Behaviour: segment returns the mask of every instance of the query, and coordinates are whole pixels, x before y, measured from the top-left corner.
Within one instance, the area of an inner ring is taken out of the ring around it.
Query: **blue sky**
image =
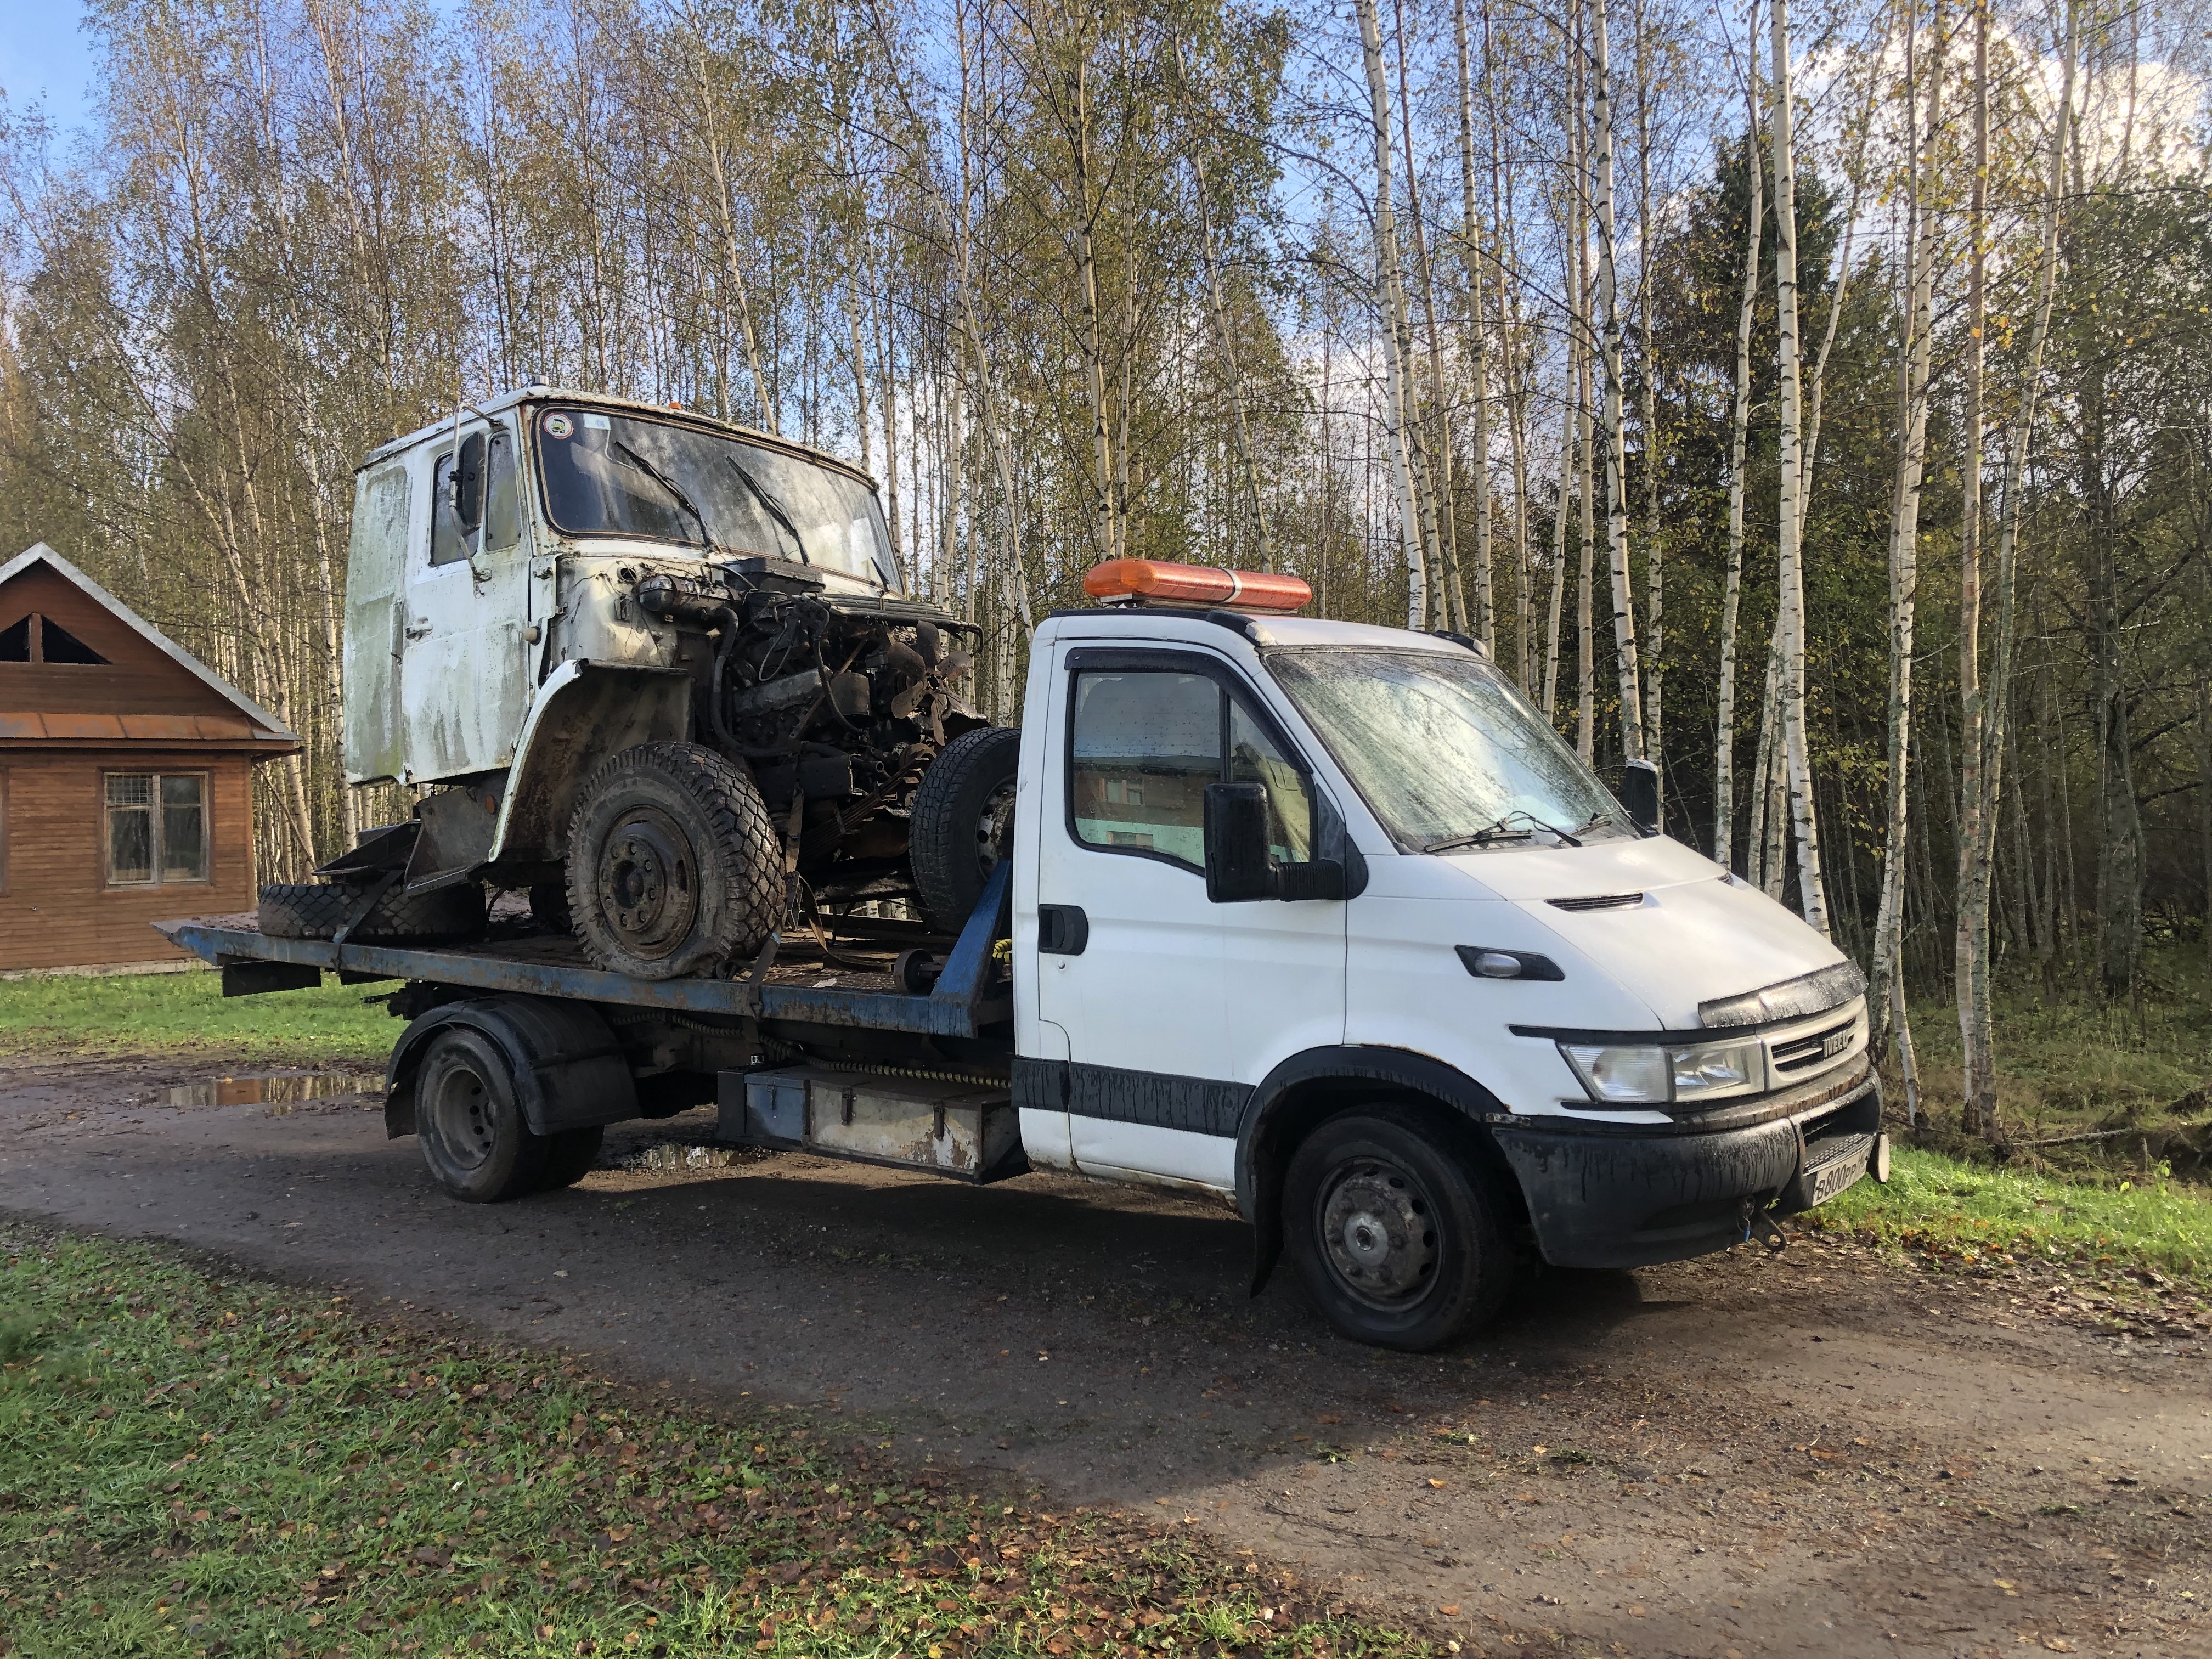
[[[60,129],[82,125],[90,116],[88,95],[94,71],[88,41],[80,27],[84,12],[80,0],[14,0],[0,8],[0,85],[12,107],[20,111],[35,100],[43,102],[50,118]]]

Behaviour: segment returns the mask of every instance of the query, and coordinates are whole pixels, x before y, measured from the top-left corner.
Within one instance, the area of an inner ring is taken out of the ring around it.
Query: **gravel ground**
[[[609,1164],[574,1188],[499,1207],[450,1203],[363,1096],[266,1105],[167,1106],[167,1089],[222,1073],[198,1059],[0,1066],[0,1208],[30,1218],[213,1250],[252,1270],[583,1353],[623,1377],[702,1398],[787,1403],[883,1435],[905,1455],[1067,1502],[1109,1503],[1189,1526],[1497,1653],[1506,1630],[1565,1637],[1571,1651],[1736,1658],[1805,1653],[2211,1655],[2212,1339],[2191,1297],[2027,1268],[1940,1273],[1818,1239],[1636,1273],[1543,1273],[1498,1325],[1437,1356],[1380,1354],[1335,1339],[1286,1274],[1249,1300],[1249,1235],[1227,1212],[1176,1196],[1031,1175],[988,1189],[805,1157],[690,1153],[712,1130],[707,1113],[609,1132]]]

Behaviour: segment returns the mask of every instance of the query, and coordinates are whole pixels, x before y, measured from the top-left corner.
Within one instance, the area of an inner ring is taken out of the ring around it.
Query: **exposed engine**
[[[822,577],[796,561],[752,555],[695,575],[647,574],[634,588],[640,608],[688,635],[678,656],[695,674],[693,738],[749,768],[779,831],[788,836],[794,799],[800,801],[799,873],[819,898],[904,890],[909,802],[925,769],[951,739],[988,723],[953,688],[971,671],[972,653],[954,644],[981,631],[932,605],[894,598],[827,593]]]

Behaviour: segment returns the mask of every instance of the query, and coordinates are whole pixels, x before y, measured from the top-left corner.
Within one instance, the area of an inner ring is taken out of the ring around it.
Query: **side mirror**
[[[1661,802],[1659,771],[1655,763],[1642,760],[1632,760],[1626,763],[1620,800],[1635,826],[1644,834],[1656,835],[1661,831]]]
[[[484,497],[486,437],[481,431],[466,438],[460,446],[452,476],[453,505],[457,520],[465,534],[476,531],[482,521]]]
[[[1203,825],[1207,898],[1216,904],[1272,899],[1289,901],[1342,899],[1346,884],[1343,864],[1329,859],[1279,866],[1273,862],[1268,839],[1268,807],[1266,788],[1257,782],[1215,782],[1205,787]]]
[[[1267,831],[1267,803],[1264,786],[1255,782],[1214,782],[1205,787],[1203,820],[1204,854],[1208,900],[1215,903],[1252,902],[1270,896],[1271,861]]]

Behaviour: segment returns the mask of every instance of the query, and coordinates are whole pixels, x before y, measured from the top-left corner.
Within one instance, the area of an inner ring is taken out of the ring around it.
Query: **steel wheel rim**
[[[465,1171],[473,1171],[482,1167],[492,1155],[496,1142],[495,1103],[485,1081],[471,1065],[459,1063],[447,1065],[435,1079],[429,1110],[440,1139],[452,1162]]]
[[[598,902],[607,925],[625,950],[646,960],[666,957],[690,936],[697,916],[699,898],[696,860],[688,838],[665,813],[654,807],[639,807],[623,814],[603,842],[595,874]]]
[[[1316,1201],[1316,1225],[1323,1259],[1340,1287],[1361,1304],[1383,1311],[1401,1310],[1419,1301],[1434,1283],[1442,1250],[1442,1231],[1437,1207],[1416,1177],[1401,1165],[1381,1156],[1364,1155],[1346,1160],[1330,1171]]]

